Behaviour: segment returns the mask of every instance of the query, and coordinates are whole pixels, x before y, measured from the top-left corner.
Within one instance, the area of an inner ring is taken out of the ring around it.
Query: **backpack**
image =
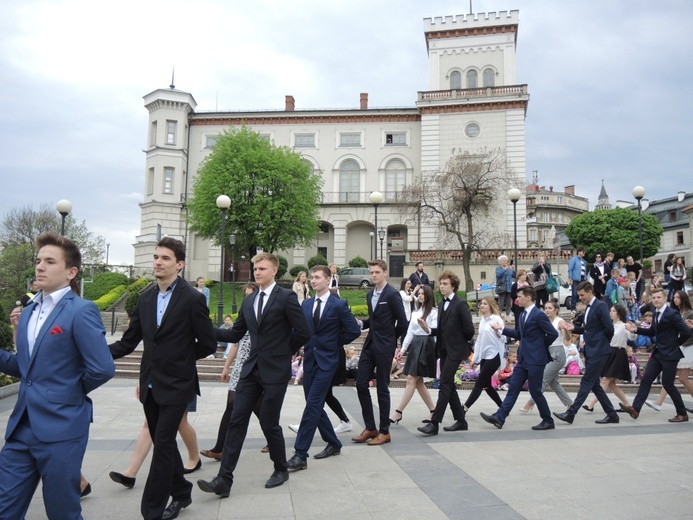
[[[611,302],[614,306],[615,305],[618,303],[618,291],[623,289],[619,287],[618,287],[612,291],[611,296]]]
[[[581,375],[579,364],[574,361],[569,363],[566,369],[565,374],[568,375]]]

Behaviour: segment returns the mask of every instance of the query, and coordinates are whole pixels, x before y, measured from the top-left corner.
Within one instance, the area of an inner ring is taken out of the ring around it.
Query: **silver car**
[[[368,268],[346,268],[338,271],[339,279],[339,286],[345,287],[350,286],[355,286],[363,288],[367,288],[373,285]]]

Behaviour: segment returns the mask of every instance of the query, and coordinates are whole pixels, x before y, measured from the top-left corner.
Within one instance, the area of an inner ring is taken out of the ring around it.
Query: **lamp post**
[[[383,202],[384,198],[382,193],[378,191],[374,191],[370,193],[369,200],[374,206],[374,232],[378,232],[378,206]],[[377,244],[375,250],[375,256],[377,256]]]
[[[56,209],[60,214],[62,218],[61,223],[61,235],[65,236],[65,222],[66,218],[70,213],[72,209],[72,204],[69,200],[65,199],[60,199],[56,205]]]
[[[229,237],[229,241],[231,246],[231,260],[232,282],[232,313],[237,313],[236,297],[235,276],[235,251],[236,237],[235,233],[231,233]]]
[[[369,232],[370,242],[370,259],[373,260],[376,255],[374,252],[375,245],[374,242],[375,233],[373,231]]]
[[[507,194],[509,199],[513,205],[514,236],[514,269],[517,270],[518,269],[517,260],[517,251],[518,247],[517,242],[517,223],[516,206],[521,196],[521,191],[516,188],[511,188]]]
[[[107,249],[106,254],[106,266],[108,266],[109,258],[110,243],[107,243],[106,245]]]
[[[231,199],[225,195],[219,195],[216,200],[216,205],[220,210],[222,214],[221,233],[221,238],[220,243],[221,247],[220,270],[220,279],[219,296],[217,314],[217,326],[220,327],[222,323],[222,319],[224,304],[223,294],[224,272],[224,254],[225,232],[225,224],[227,216],[226,213],[231,204]]]
[[[645,195],[646,191],[644,187],[638,185],[633,188],[632,192],[633,196],[637,199],[638,207],[638,213],[639,235],[639,262],[642,267],[643,259],[643,250],[642,227],[642,207],[641,202]]]
[[[385,236],[385,231],[382,227],[378,230],[378,234],[380,241],[380,258],[382,259],[384,258],[383,251],[383,243]]]

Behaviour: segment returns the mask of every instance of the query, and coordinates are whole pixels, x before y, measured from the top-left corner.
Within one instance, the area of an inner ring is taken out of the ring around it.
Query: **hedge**
[[[367,317],[368,315],[368,309],[367,305],[353,305],[355,306],[351,306],[351,310],[354,315],[356,316]]]
[[[127,291],[130,292],[141,292],[150,282],[148,279],[144,278],[139,278],[132,283],[127,287]]]
[[[127,286],[123,284],[116,287],[98,299],[94,301],[100,311],[105,311],[112,305],[117,302],[120,297],[127,292]]]
[[[102,297],[118,286],[123,285],[128,283],[128,278],[124,274],[112,272],[103,273],[95,275],[92,282],[84,283],[84,298],[90,300],[95,301]]]

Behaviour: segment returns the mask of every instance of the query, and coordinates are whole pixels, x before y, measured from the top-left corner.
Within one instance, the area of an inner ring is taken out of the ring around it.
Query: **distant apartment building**
[[[686,266],[690,268],[693,257],[691,253],[692,238],[693,204],[693,193],[686,193],[680,190],[676,196],[658,200],[651,201],[647,199],[642,199],[642,211],[656,217],[663,230],[659,251],[653,258],[653,267],[655,272],[662,272],[664,263],[669,254],[674,253],[678,257],[684,257]],[[637,211],[637,203],[631,207]]]

